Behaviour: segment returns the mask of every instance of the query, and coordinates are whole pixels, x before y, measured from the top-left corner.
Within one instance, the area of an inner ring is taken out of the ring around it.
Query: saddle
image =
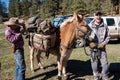
[[[37,28],[39,27],[39,23],[40,23],[44,20],[35,16],[32,17],[30,17],[27,21],[26,26],[27,24],[27,31],[30,32],[37,32]]]

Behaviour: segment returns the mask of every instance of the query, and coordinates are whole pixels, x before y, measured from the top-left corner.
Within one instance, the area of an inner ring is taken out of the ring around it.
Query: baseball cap
[[[94,16],[96,16],[100,15],[101,17],[102,13],[101,11],[96,11],[94,14]]]

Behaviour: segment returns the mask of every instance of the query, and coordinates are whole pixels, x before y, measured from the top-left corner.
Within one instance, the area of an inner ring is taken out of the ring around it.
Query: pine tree
[[[66,0],[62,0],[62,5],[61,3],[62,9],[62,13],[63,15],[67,14],[72,13],[71,6],[71,5],[73,2],[73,0],[68,0],[70,1]]]
[[[36,15],[40,10],[40,0],[30,0],[31,5],[29,9],[30,13],[30,15]]]
[[[86,11],[86,5],[83,0],[74,0],[71,7],[72,11],[73,14],[73,11],[77,11],[79,14],[83,15],[87,14],[85,13]]]
[[[15,4],[15,0],[9,0],[9,9],[8,7],[9,17],[11,17],[16,16],[15,11],[16,13]]]
[[[41,11],[41,17],[48,17],[55,16],[56,13],[59,12],[59,2],[58,4],[59,0],[44,0]]]
[[[101,4],[102,1],[98,0],[87,0],[83,2],[87,3],[86,4],[86,13],[92,16],[93,16],[94,12],[98,10],[101,10],[102,7]]]
[[[30,1],[28,0],[22,0],[21,5],[22,11],[22,15],[29,16],[29,8],[31,5]]]
[[[18,16],[19,17],[22,13],[20,2],[20,0],[16,0],[15,4],[16,2],[15,7],[16,13],[15,11],[16,16]]]

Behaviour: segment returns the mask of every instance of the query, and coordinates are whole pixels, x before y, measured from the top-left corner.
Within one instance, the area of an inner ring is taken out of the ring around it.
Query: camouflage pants
[[[93,50],[89,51],[91,52],[91,65],[93,72],[94,77],[99,77],[99,68],[98,70],[99,66],[99,61],[101,63],[102,71],[102,76],[103,80],[106,79],[108,79],[108,67],[109,67],[107,58],[107,54],[105,48],[104,50],[100,50],[96,49],[97,50]]]

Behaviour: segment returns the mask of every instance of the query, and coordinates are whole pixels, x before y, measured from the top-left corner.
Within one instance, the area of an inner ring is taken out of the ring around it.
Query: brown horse
[[[62,74],[64,75],[62,76],[67,76],[66,71],[67,62],[71,54],[72,50],[72,45],[74,41],[77,36],[81,37],[85,37],[89,31],[90,29],[87,25],[85,21],[84,21],[82,16],[77,14],[78,13],[74,13],[73,17],[62,23],[61,28],[60,26],[59,33],[57,30],[56,36],[57,34],[56,38],[58,39],[54,39],[52,40],[52,37],[50,41],[52,42],[49,43],[53,44],[54,42],[54,45],[50,47],[49,53],[55,53],[53,54],[57,55],[58,72],[58,78],[60,79]],[[30,49],[31,69],[31,70],[35,69],[33,67],[33,56],[34,50],[37,49],[38,50],[37,54],[38,64],[42,69],[43,67],[41,66],[40,57],[41,52],[46,52],[46,50],[42,50],[36,47],[36,48],[35,47],[30,45],[29,47]],[[32,40],[34,38],[33,36]],[[48,25],[51,26],[53,25]]]
[[[42,70],[43,68],[40,58],[41,58],[41,53],[44,52],[45,52],[47,57],[49,56],[49,52],[56,53],[54,51],[56,50],[54,50],[56,39],[56,37],[55,28],[53,28],[50,22],[49,23],[49,19],[48,21],[47,19],[42,21],[38,24],[37,29],[37,31],[36,29],[34,33],[33,30],[29,30],[31,29],[30,27],[28,31],[29,33],[28,41],[30,53],[31,70],[32,71],[34,71],[34,54],[36,51],[37,55],[36,53],[36,57],[38,64],[38,65]]]

